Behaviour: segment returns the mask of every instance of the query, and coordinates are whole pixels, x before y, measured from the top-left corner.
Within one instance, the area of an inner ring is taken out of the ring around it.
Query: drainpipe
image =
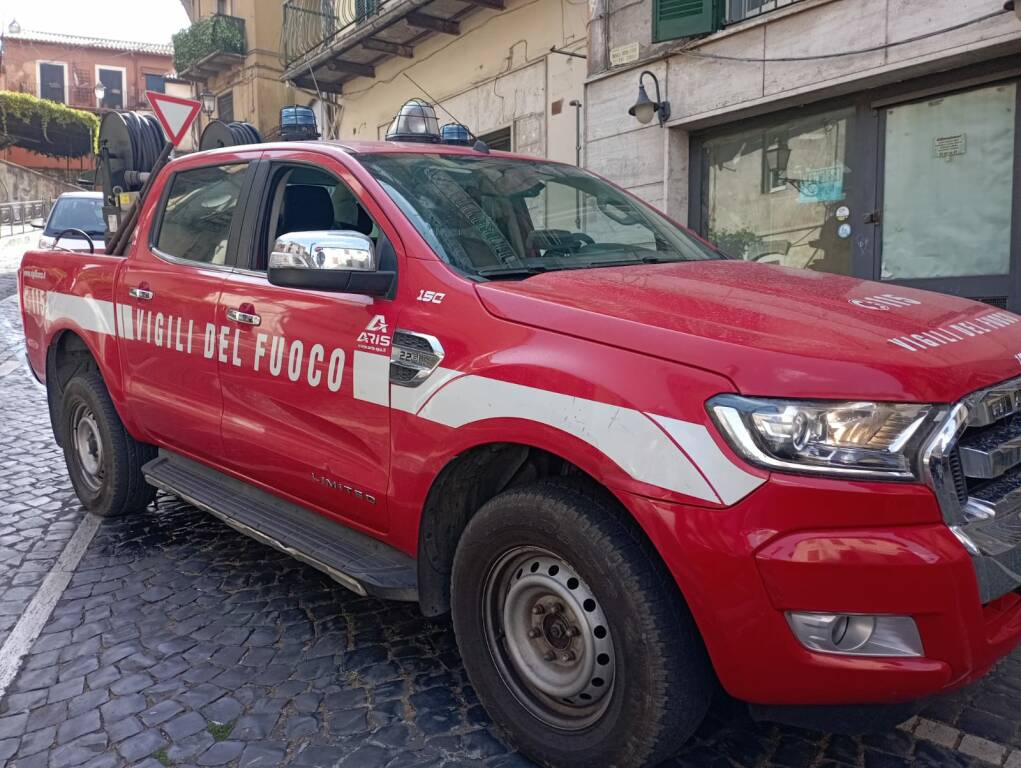
[[[588,41],[588,73],[592,75],[608,69],[609,56],[608,51],[609,44],[608,31],[608,0],[589,0]]]
[[[581,115],[582,101],[574,99],[569,102],[569,106],[575,108],[576,115],[575,119],[576,137],[576,166],[580,168],[581,164],[582,145],[581,138]],[[576,189],[576,229],[580,231],[581,227],[580,198],[580,190]]]

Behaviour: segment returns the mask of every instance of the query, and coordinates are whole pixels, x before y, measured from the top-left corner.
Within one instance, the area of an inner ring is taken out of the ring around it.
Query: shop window
[[[1010,83],[887,108],[885,118],[885,160],[883,171],[882,279],[887,280],[909,280],[1007,275],[1010,271],[1014,182],[1017,85]]]
[[[850,275],[852,249],[846,209],[852,177],[848,159],[853,111],[848,109],[709,138],[704,144],[702,187],[703,222],[708,237],[731,256],[751,261]]]

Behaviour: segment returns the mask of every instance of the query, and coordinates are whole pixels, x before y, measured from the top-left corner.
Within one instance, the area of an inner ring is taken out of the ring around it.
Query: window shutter
[[[653,0],[653,42],[660,42],[673,39],[709,33],[719,29],[719,16],[717,4],[724,0]]]

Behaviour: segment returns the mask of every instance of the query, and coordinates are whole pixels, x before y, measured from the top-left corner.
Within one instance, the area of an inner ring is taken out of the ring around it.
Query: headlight
[[[934,425],[935,409],[930,405],[863,402],[829,402],[776,400],[724,395],[709,400],[708,411],[735,450],[750,462],[768,468],[795,472],[886,479],[913,479],[917,477],[917,459],[920,445]]]

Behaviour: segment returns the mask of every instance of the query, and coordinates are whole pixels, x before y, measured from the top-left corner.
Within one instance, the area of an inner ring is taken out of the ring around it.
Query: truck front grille
[[[967,479],[964,473],[959,450],[955,448],[950,455],[949,459],[956,495],[959,503],[963,506],[967,501],[969,497],[969,491]]]
[[[957,427],[956,439],[945,446],[938,459],[928,467],[946,522],[972,555],[983,603],[987,603],[1019,588],[1021,569],[1021,377],[976,393],[966,398],[950,412],[948,425]]]
[[[1016,379],[972,395],[965,400],[968,416],[964,429],[950,458],[950,466],[957,495],[962,504],[965,518],[976,519],[999,518],[1021,509],[1021,379]]]

